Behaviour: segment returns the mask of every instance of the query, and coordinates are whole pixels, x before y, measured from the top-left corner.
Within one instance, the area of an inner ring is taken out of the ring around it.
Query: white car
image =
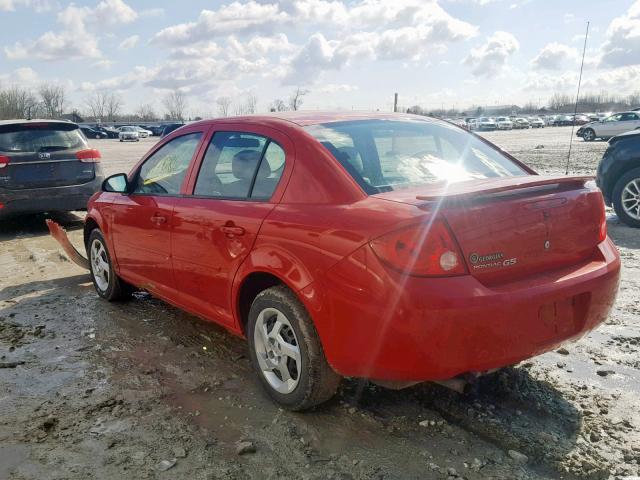
[[[517,117],[513,123],[513,127],[516,129],[527,129],[531,126],[530,125],[528,120],[522,117]]]
[[[529,123],[532,129],[533,128],[544,128],[545,126],[545,121],[538,117],[533,117],[529,119]]]
[[[513,122],[507,117],[498,117],[496,120],[496,125],[498,130],[509,130],[513,129]]]
[[[139,141],[140,136],[137,127],[131,126],[123,126],[118,128],[119,134],[118,134],[120,142],[127,141]]]
[[[607,139],[622,133],[638,129],[640,129],[640,112],[634,111],[627,111],[614,114],[599,121],[588,123],[581,127],[576,133],[577,136],[582,137],[584,141],[592,141],[598,138]]]
[[[147,138],[151,136],[152,136],[153,133],[150,131],[138,126],[133,127],[136,128],[139,134],[139,137],[142,138]]]
[[[476,126],[477,124],[477,129],[481,131],[493,131],[497,129],[496,123],[494,119],[489,117],[482,117],[477,120]]]

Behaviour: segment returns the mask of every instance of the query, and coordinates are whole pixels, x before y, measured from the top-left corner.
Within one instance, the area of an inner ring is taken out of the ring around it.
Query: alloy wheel
[[[626,214],[636,220],[640,220],[640,178],[636,178],[627,183],[622,191],[621,200],[622,206]]]
[[[260,369],[268,383],[273,389],[282,394],[287,394],[294,391],[299,382],[302,369],[299,343],[294,330],[285,314],[274,308],[265,308],[258,314],[254,330],[254,346]]]
[[[92,271],[96,284],[101,291],[105,291],[108,289],[110,278],[110,267],[106,250],[102,242],[98,239],[94,239],[91,245],[90,251]]]

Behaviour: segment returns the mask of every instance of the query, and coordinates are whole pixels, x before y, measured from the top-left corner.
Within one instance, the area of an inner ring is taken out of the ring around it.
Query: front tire
[[[113,301],[120,300],[127,297],[132,291],[131,287],[123,281],[116,275],[107,246],[106,242],[100,230],[96,228],[90,234],[87,246],[87,251],[89,259],[91,275],[94,286],[99,296],[109,301]]]
[[[320,340],[309,314],[293,292],[284,286],[277,286],[265,290],[258,294],[252,304],[249,314],[247,333],[251,361],[263,386],[272,399],[286,409],[294,411],[309,409],[330,399],[335,393],[342,378],[330,368],[325,358]]]
[[[595,140],[596,136],[594,129],[588,128],[583,132],[583,140],[589,142]]]
[[[612,202],[616,213],[620,220],[631,227],[640,228],[640,168],[635,168],[625,173],[615,184],[612,194]]]

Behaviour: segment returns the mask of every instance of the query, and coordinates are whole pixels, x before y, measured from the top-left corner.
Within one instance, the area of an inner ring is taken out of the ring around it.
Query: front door
[[[174,210],[174,227],[172,233],[172,256],[175,279],[181,295],[181,304],[192,311],[230,326],[233,322],[231,299],[231,288],[234,276],[242,262],[250,252],[264,219],[275,206],[270,200],[284,169],[285,153],[282,147],[275,141],[265,136],[251,133],[218,131],[213,135],[203,158],[193,189],[193,195],[176,199]]]
[[[172,274],[170,258],[170,233],[172,226],[172,218],[175,199],[179,195],[191,161],[197,150],[203,132],[194,132],[173,139],[163,145],[144,161],[132,179],[132,188],[130,194],[117,197],[111,207],[113,214],[111,223],[114,252],[117,260],[121,276],[135,285],[165,297],[174,297],[175,285]]]

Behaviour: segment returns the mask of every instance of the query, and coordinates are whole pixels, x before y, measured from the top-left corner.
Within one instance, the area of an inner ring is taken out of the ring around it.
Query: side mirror
[[[123,173],[119,173],[111,176],[104,180],[102,187],[102,191],[106,192],[123,193],[128,193],[129,189],[129,184],[127,176]]]

